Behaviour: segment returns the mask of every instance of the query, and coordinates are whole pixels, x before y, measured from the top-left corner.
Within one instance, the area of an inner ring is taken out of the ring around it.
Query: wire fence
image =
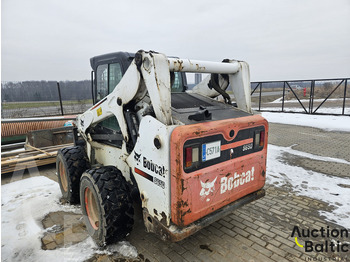
[[[297,113],[316,114],[339,115],[350,115],[350,94],[348,84],[349,86],[349,78],[345,78],[341,79],[327,79],[280,81],[252,82],[251,84],[252,92],[251,91],[253,109],[263,112],[278,112]]]
[[[75,115],[83,112],[92,106],[91,91],[90,81],[83,81],[83,85],[80,81],[77,87],[74,86],[74,82],[69,84],[62,82],[48,82],[40,83],[40,87],[34,86],[29,90],[24,88],[19,84],[15,87],[10,88],[2,85],[2,91],[6,94],[2,94],[1,115],[1,119],[17,118],[40,117],[66,115]],[[35,100],[37,97],[37,101],[22,101],[28,99]],[[15,100],[23,100],[21,101],[7,101],[12,99]],[[22,84],[27,88],[29,84]],[[26,92],[23,94],[20,92]]]
[[[327,79],[280,81],[251,82],[251,86],[252,106],[254,110],[264,112],[279,112],[336,115],[350,115],[350,105],[349,78],[341,79]],[[43,117],[47,116],[70,115],[75,115],[84,112],[92,106],[91,91],[91,81],[83,81],[83,83],[79,82],[76,87],[69,86],[64,82],[40,82],[42,91],[31,92],[32,98],[28,98],[33,100],[37,97],[38,101],[7,101],[15,95],[17,100],[24,97],[27,97],[28,89],[22,88],[20,93],[9,93],[7,88],[2,86],[2,94],[1,115],[2,119],[13,118]]]

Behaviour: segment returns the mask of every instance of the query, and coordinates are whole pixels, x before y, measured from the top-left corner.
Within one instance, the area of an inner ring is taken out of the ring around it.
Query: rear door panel
[[[259,115],[244,117],[176,127],[172,134],[170,143],[171,153],[171,214],[173,223],[179,226],[185,226],[246,195],[258,190],[264,186],[265,182],[268,125],[266,120]],[[188,147],[198,148],[198,161],[186,167],[186,151]],[[265,138],[262,146],[255,142],[257,133],[264,132]],[[216,152],[219,147],[221,152]]]

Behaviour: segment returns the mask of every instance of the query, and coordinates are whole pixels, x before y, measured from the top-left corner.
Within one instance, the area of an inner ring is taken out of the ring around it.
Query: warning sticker
[[[97,116],[103,115],[102,114],[102,108],[101,107],[97,109]]]

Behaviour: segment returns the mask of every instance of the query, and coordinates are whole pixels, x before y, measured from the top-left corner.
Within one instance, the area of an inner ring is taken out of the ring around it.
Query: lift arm
[[[87,139],[85,133],[88,128],[115,114],[125,141],[129,141],[129,136],[127,130],[127,124],[123,113],[124,106],[134,99],[140,100],[144,97],[139,95],[145,85],[151,100],[154,112],[158,120],[166,125],[172,124],[171,111],[171,99],[170,74],[167,57],[165,55],[141,51],[139,51],[132,62],[119,83],[111,93],[85,112],[77,117],[77,125],[80,132]]]
[[[184,59],[176,59],[168,58],[171,71],[178,71],[198,73],[210,73],[219,74],[219,85],[225,91],[230,83],[233,94],[236,99],[237,107],[242,110],[247,112],[252,113],[251,107],[250,84],[250,79],[249,64],[243,61],[231,60],[225,60],[225,62],[209,62]],[[207,88],[210,80],[210,75],[193,88],[193,92],[212,98],[221,95],[213,89]],[[225,74],[229,76],[229,82],[221,75]]]
[[[130,139],[127,130],[127,124],[124,115],[124,106],[133,100],[139,101],[145,96],[139,94],[146,94],[145,89],[147,89],[156,118],[165,125],[172,125],[171,106],[171,95],[170,72],[189,72],[208,73],[227,74],[235,97],[236,97],[238,108],[251,113],[249,67],[247,63],[234,60],[228,60],[224,63],[216,62],[211,62],[183,59],[168,58],[163,54],[151,52],[139,51],[121,80],[112,93],[111,93],[85,112],[77,117],[77,123],[78,129],[85,139],[87,138],[85,133],[88,127],[92,126],[113,115],[117,118],[121,131],[126,142]],[[208,88],[208,80],[204,79],[194,90],[194,92],[211,97],[219,95],[216,91],[214,92]],[[228,85],[219,74],[219,84],[224,83],[226,89]]]

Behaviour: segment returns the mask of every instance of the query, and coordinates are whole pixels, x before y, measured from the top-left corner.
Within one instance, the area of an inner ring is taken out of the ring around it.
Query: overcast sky
[[[157,51],[169,55],[202,60],[220,61],[224,58],[231,58],[248,61],[250,67],[251,81],[350,77],[350,0],[244,0],[232,1],[226,0],[202,1],[178,0],[174,1],[146,0],[123,1],[117,0],[92,1],[82,0],[2,0],[1,15],[2,42],[1,59],[1,81],[46,80],[81,80],[90,78],[90,57],[110,52],[123,51],[135,52],[140,49]]]

